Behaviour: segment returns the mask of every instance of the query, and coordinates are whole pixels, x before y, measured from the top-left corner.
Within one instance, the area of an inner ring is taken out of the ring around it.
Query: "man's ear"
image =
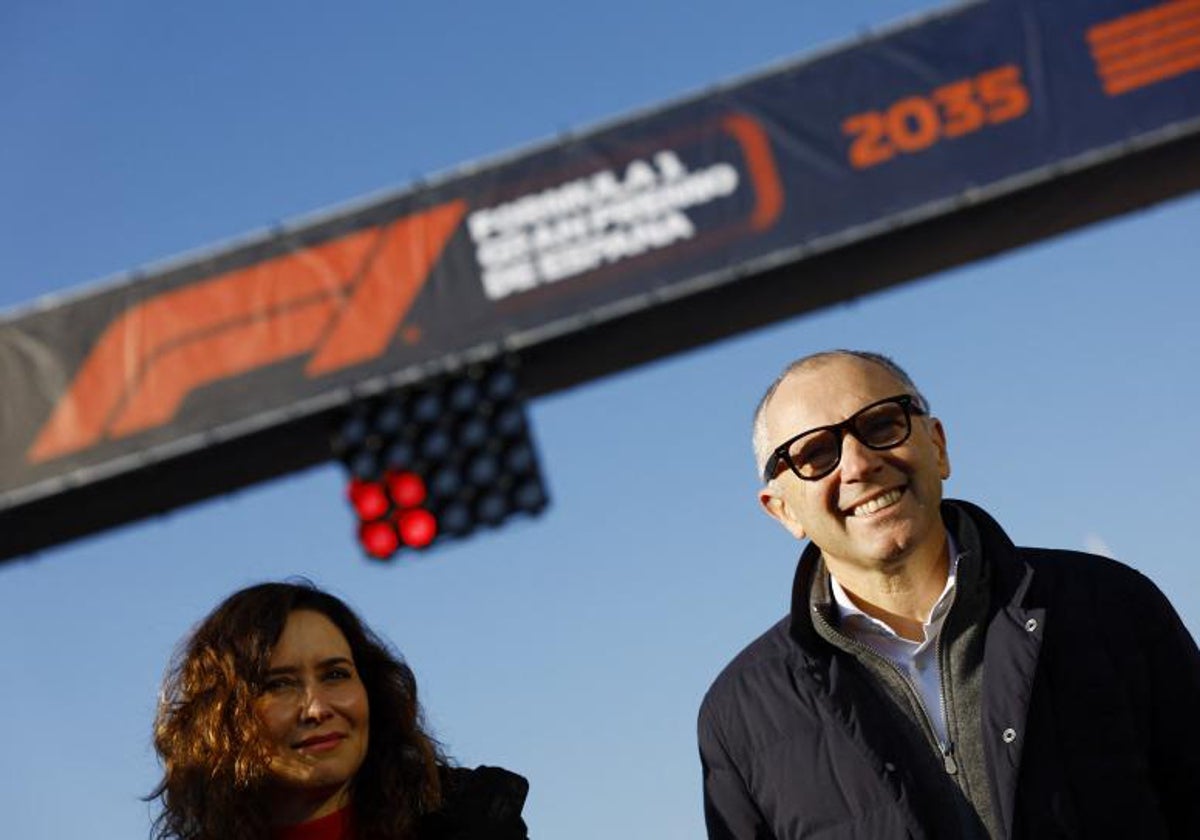
[[[803,525],[795,516],[794,508],[768,484],[760,489],[758,495],[759,504],[765,513],[777,521],[794,536],[798,539],[802,540],[806,538],[806,532]]]
[[[930,434],[938,453],[938,461],[940,469],[940,476],[943,481],[951,476],[951,467],[948,451],[947,439],[944,428],[940,421],[936,418],[930,417]]]

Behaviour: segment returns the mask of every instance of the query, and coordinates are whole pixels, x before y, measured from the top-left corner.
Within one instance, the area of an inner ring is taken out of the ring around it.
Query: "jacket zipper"
[[[922,714],[927,737],[942,759],[946,774],[955,775],[958,771],[957,763],[954,756],[954,743],[948,737],[944,744],[938,736],[935,726],[916,686],[906,673],[870,645],[843,634],[831,625],[819,610],[813,609],[814,616],[829,632],[878,660],[893,671],[906,685]],[[942,642],[943,634],[939,633],[935,651],[939,668],[940,706],[943,721],[949,726],[946,705],[945,669],[942,662]]]

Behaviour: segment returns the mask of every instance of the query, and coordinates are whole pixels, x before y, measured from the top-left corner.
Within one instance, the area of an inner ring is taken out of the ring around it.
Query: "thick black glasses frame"
[[[905,394],[879,400],[864,407],[840,423],[810,429],[788,439],[773,450],[766,462],[763,474],[764,482],[768,483],[775,478],[781,461],[786,464],[797,477],[806,481],[815,481],[825,477],[835,470],[840,463],[845,434],[849,433],[867,448],[877,451],[884,451],[901,445],[911,436],[912,426],[911,415],[924,416],[926,412],[911,395]],[[799,439],[824,431],[835,432],[838,440],[838,456],[829,469],[812,476],[803,476],[789,454],[789,448]],[[886,404],[897,404],[903,409],[907,430],[897,441],[881,446],[873,445],[862,438],[857,431],[857,422],[863,414]]]

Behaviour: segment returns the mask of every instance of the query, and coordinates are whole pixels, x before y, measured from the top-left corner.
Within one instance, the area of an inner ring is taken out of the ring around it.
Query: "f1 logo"
[[[81,451],[106,439],[117,439],[166,424],[174,417],[187,395],[199,387],[309,352],[305,373],[314,377],[370,360],[385,350],[466,211],[466,201],[457,200],[375,227],[158,295],[125,311],[108,325],[26,454],[33,464]]]

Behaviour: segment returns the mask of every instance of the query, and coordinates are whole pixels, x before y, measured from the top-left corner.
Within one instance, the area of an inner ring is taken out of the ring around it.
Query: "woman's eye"
[[[350,679],[352,675],[348,668],[332,668],[326,675],[326,679],[335,680],[341,680]]]
[[[273,678],[266,681],[263,686],[264,692],[276,692],[284,690],[291,687],[293,681],[285,678]]]

